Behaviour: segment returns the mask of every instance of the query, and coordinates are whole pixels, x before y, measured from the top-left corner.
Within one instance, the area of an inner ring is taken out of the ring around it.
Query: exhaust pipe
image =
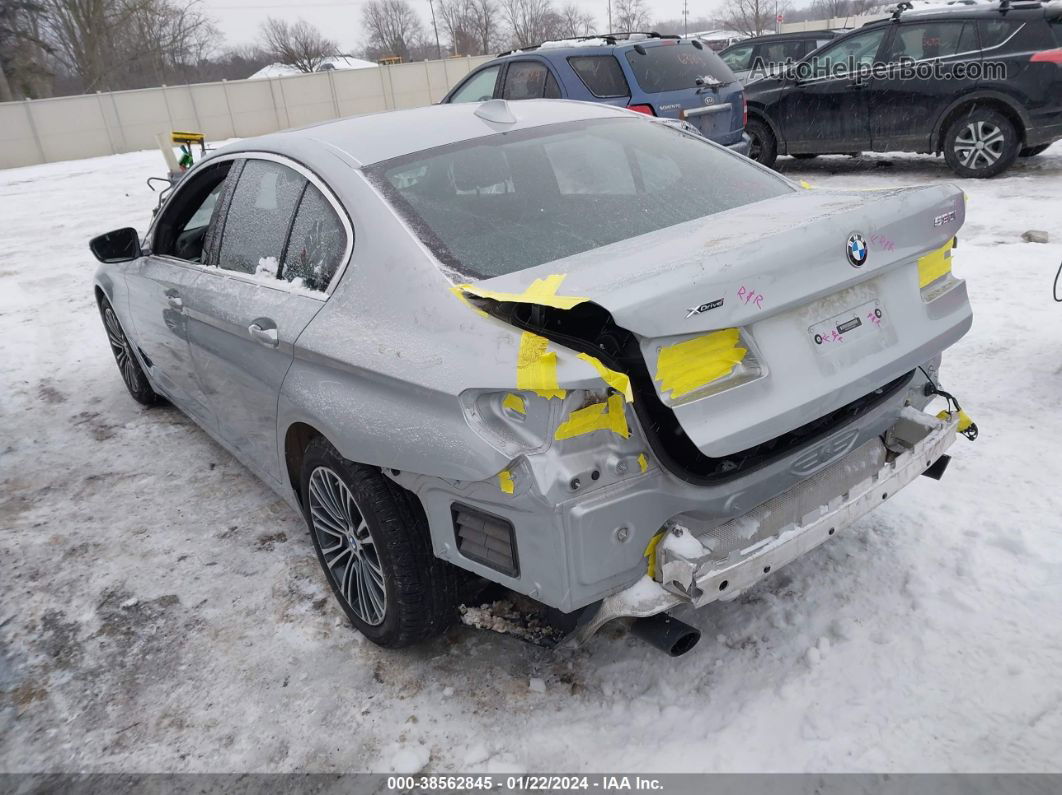
[[[633,635],[673,657],[678,657],[690,651],[700,641],[701,631],[663,612],[653,616],[636,619],[631,625],[630,630]]]

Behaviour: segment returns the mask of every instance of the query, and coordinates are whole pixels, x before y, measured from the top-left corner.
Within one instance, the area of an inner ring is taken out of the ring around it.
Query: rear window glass
[[[484,278],[513,272],[793,191],[786,181],[704,141],[661,124],[638,119],[600,119],[545,126],[463,142],[379,163],[365,172],[439,260],[465,277]]]
[[[647,93],[654,93],[697,88],[697,78],[708,76],[722,83],[729,83],[735,80],[730,68],[714,53],[707,49],[698,49],[687,42],[669,45],[645,46],[643,55],[633,48],[626,51],[625,56],[641,89]]]
[[[589,91],[595,96],[600,98],[619,97],[629,96],[629,88],[621,67],[618,61],[611,54],[602,56],[575,56],[568,58],[568,62]]]

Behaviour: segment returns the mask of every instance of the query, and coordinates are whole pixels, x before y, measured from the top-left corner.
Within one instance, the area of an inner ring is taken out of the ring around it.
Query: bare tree
[[[727,0],[722,10],[723,16],[723,24],[730,29],[752,36],[774,31],[776,24],[776,15],[783,14],[788,11],[790,4],[787,0],[780,2],[776,0]]]
[[[75,74],[84,91],[134,87],[180,74],[181,67],[201,58],[213,45],[217,35],[208,19],[199,11],[197,2],[185,0],[35,0],[40,8],[39,18],[44,37],[61,63]]]
[[[369,52],[374,52],[380,55],[397,56],[404,60],[409,60],[425,39],[422,21],[407,0],[368,0],[362,8],[362,21],[369,34],[370,40]]]
[[[562,6],[559,12],[562,26],[562,35],[569,37],[587,36],[593,33],[596,25],[594,15],[583,10],[572,1]]]
[[[51,46],[44,40],[40,22],[41,5],[33,0],[0,0],[0,101],[8,101],[27,96],[36,97],[49,96],[52,74],[47,63],[51,53]]]
[[[499,17],[499,8],[495,0],[470,0],[474,11],[475,28],[477,37],[477,50],[479,54],[486,54],[500,49],[501,25]]]
[[[336,42],[324,36],[319,29],[303,20],[292,23],[276,18],[270,17],[261,25],[261,36],[264,50],[271,55],[276,62],[292,66],[303,72],[308,73],[316,71],[324,61],[338,53],[338,46]]]
[[[551,0],[501,0],[501,15],[510,30],[511,44],[515,47],[531,46],[548,40],[562,37],[563,24],[560,16],[553,7]]]
[[[649,11],[643,0],[615,0],[613,4],[613,22],[615,32],[647,31],[650,27]]]
[[[449,41],[449,50],[452,55],[473,54],[479,54],[479,40],[476,22],[476,11],[472,0],[437,0],[437,15],[440,25]]]

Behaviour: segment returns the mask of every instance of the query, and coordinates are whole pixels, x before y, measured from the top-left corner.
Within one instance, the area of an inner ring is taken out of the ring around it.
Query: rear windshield
[[[370,178],[439,260],[465,277],[484,278],[510,273],[793,191],[792,187],[779,177],[701,139],[656,122],[633,118],[590,120],[545,126],[458,143],[383,162],[365,170]]]
[[[688,42],[680,42],[675,44],[643,47],[644,55],[633,48],[626,51],[625,56],[641,89],[647,93],[654,93],[697,88],[697,78],[706,76],[724,84],[736,80],[729,67],[714,53],[707,49],[698,49]]]

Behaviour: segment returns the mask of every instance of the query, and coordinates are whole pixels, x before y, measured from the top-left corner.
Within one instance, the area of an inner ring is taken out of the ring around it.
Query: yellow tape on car
[[[521,337],[517,360],[517,388],[534,392],[544,398],[563,398],[566,392],[559,388],[556,371],[557,363],[557,353],[547,352],[549,340],[531,332],[524,332]]]
[[[640,469],[642,473],[646,472],[648,468],[648,462],[647,458],[644,453],[640,453],[638,457],[638,462]]]
[[[609,397],[607,403],[597,403],[572,412],[566,420],[558,426],[553,438],[563,440],[600,430],[609,430],[626,439],[630,434],[626,418],[624,399],[622,395],[616,394]]]
[[[627,402],[634,402],[634,397],[629,377],[625,374],[611,369],[604,365],[600,360],[586,353],[579,353],[578,358],[589,363],[598,373],[603,380],[611,387],[622,394]]]
[[[740,336],[738,329],[725,329],[662,348],[659,354],[654,380],[660,382],[661,392],[671,391],[671,398],[680,397],[731,373],[747,354],[747,349],[739,346]]]
[[[514,483],[511,472],[508,470],[503,470],[498,475],[499,487],[502,492],[510,495],[514,493]]]
[[[666,531],[661,531],[653,536],[650,540],[642,556],[648,559],[647,568],[647,573],[650,577],[655,579],[655,548],[663,537]]]
[[[526,414],[526,406],[522,397],[513,393],[507,393],[502,402],[503,407],[521,414]]]
[[[954,244],[954,237],[942,247],[918,258],[919,287],[923,288],[936,281],[951,272],[951,254]]]
[[[467,294],[503,302],[530,303],[562,309],[570,309],[588,300],[586,297],[566,296],[556,295],[567,274],[554,274],[543,278],[534,280],[523,293],[509,293],[493,291],[479,288],[468,284],[459,285],[455,288]]]

